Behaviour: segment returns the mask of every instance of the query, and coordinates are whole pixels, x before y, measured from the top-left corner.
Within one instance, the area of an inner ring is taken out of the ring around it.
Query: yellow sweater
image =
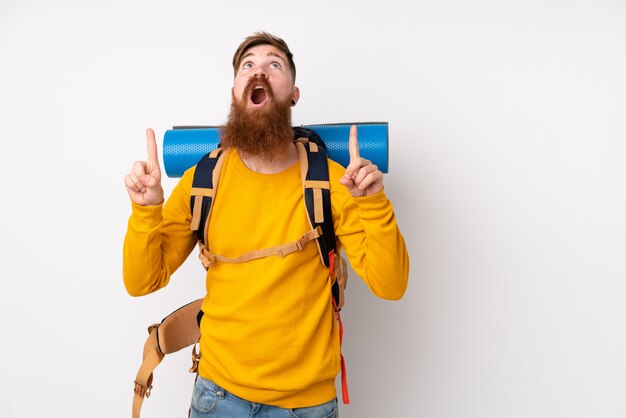
[[[322,265],[315,242],[310,242],[303,250],[283,257],[273,256],[240,264],[218,263],[209,269],[206,276],[207,294],[203,304],[200,375],[213,381],[228,391],[249,401],[291,408],[321,404],[335,397],[335,378],[340,369],[338,327],[333,314],[328,270]],[[310,228],[303,199],[299,163],[277,174],[260,174],[247,169],[235,151],[230,153],[223,167],[211,216],[208,241],[212,252],[228,257],[235,257],[246,252],[294,241]],[[386,299],[399,299],[406,289],[409,266],[404,240],[396,225],[392,205],[383,193],[354,199],[338,180],[346,170],[336,163],[329,161],[332,213],[337,238],[355,271],[376,295]],[[164,206],[143,207],[134,204],[124,244],[124,283],[129,294],[136,296],[148,294],[166,285],[171,275],[185,260],[197,242],[195,234],[191,229],[190,190],[195,167],[185,173]]]

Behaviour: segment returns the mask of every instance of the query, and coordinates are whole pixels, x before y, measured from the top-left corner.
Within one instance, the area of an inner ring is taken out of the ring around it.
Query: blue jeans
[[[336,398],[326,403],[311,407],[290,409],[286,409],[274,406],[250,402],[240,398],[226,391],[211,381],[198,376],[194,388],[191,404],[190,417],[195,418],[215,417],[223,418],[338,418],[338,406]]]

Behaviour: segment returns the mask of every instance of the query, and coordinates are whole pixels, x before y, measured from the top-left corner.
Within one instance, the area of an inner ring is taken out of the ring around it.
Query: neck
[[[275,174],[283,171],[292,166],[299,158],[298,152],[295,145],[293,144],[289,144],[289,148],[284,158],[278,159],[267,160],[257,156],[245,156],[239,155],[244,164],[252,171],[262,174]]]

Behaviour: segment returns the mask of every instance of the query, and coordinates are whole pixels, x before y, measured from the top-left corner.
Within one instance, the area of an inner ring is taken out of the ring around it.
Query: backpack
[[[293,252],[302,250],[307,243],[312,241],[316,243],[322,264],[329,269],[329,275],[332,281],[331,296],[339,327],[340,347],[343,339],[343,326],[340,313],[345,301],[344,294],[347,278],[347,265],[345,259],[338,255],[331,210],[327,151],[324,142],[313,130],[302,127],[294,127],[294,141],[299,153],[304,198],[311,229],[296,241],[246,253],[236,258],[228,258],[211,252],[208,248],[208,228],[213,200],[216,195],[222,166],[227,154],[231,150],[218,147],[204,156],[197,164],[192,184],[191,195],[192,218],[191,229],[195,231],[198,238],[200,251],[199,258],[207,271],[216,262],[239,263],[274,255],[283,256]],[[203,314],[201,308],[203,299],[199,299],[174,311],[160,323],[151,325],[148,329],[149,336],[144,346],[143,361],[134,383],[133,418],[138,418],[144,397],[149,397],[152,389],[153,371],[165,356],[193,344],[191,373],[197,372],[200,355],[196,348],[200,338],[199,324]],[[350,403],[348,390],[345,359],[340,351],[342,382],[342,398],[345,405]]]

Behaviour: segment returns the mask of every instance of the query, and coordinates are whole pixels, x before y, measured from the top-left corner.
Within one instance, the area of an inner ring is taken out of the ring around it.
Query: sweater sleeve
[[[123,246],[123,272],[124,282],[127,292],[133,296],[139,296],[151,293],[167,285],[171,276],[189,255],[197,241],[194,231],[190,231],[190,187],[193,176],[193,170],[189,170],[178,183],[165,205],[149,206],[140,206],[132,203],[132,213],[128,222],[128,227]]]
[[[345,204],[338,215],[338,223],[336,227],[336,234],[354,270],[365,282],[373,293],[382,298],[392,300],[400,299],[406,291],[409,271],[409,259],[404,239],[397,225],[393,207],[383,191],[373,195],[356,198],[350,196],[346,199]]]

